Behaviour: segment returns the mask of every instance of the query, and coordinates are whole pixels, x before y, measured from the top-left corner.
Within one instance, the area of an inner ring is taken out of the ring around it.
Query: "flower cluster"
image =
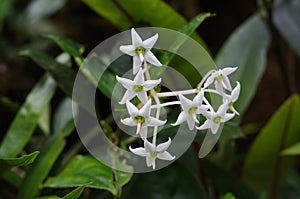
[[[125,104],[129,114],[128,118],[120,119],[124,125],[136,127],[136,134],[144,141],[144,147],[135,148],[129,147],[130,151],[135,154],[146,158],[146,166],[155,168],[155,162],[156,158],[170,161],[176,159],[167,150],[171,144],[171,137],[165,143],[156,144],[157,135],[158,131],[158,127],[164,125],[167,121],[160,120],[160,111],[161,107],[175,105],[180,105],[182,110],[175,123],[170,125],[176,126],[186,122],[190,130],[196,129],[201,130],[210,129],[212,134],[216,134],[220,128],[220,124],[226,122],[239,114],[233,105],[238,99],[240,91],[240,84],[236,81],[236,85],[233,89],[228,76],[232,73],[237,70],[237,67],[229,67],[217,70],[210,70],[203,78],[196,89],[182,91],[162,92],[156,92],[153,88],[161,83],[161,79],[152,80],[150,75],[149,68],[150,65],[159,67],[163,65],[160,62],[151,51],[158,38],[158,33],[143,41],[136,31],[132,27],[131,31],[132,45],[124,45],[119,48],[122,52],[133,57],[133,73],[135,76],[133,80],[117,76],[116,79],[126,90],[119,104]],[[205,96],[205,93],[210,93],[218,95],[222,97],[222,104],[215,110]],[[178,96],[179,101],[161,103],[160,98],[172,97],[170,96]],[[154,127],[152,141],[151,143],[148,139],[148,127]],[[131,102],[136,97],[139,99],[140,103],[137,107]],[[205,122],[200,125],[199,118],[201,114],[205,118]],[[151,108],[156,108],[156,113],[155,117],[151,115]],[[192,101],[183,95],[195,95]],[[156,105],[151,105],[153,100]]]

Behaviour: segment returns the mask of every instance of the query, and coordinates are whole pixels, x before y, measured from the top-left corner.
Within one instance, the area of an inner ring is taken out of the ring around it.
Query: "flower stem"
[[[154,89],[151,89],[150,92],[153,97],[155,102],[156,102],[157,109],[156,110],[156,119],[159,119],[160,114],[161,104],[156,92]],[[146,61],[144,59],[144,66],[146,77],[147,80],[151,80],[151,76],[150,75],[148,66]],[[158,129],[158,126],[154,126],[153,136],[152,143],[155,147],[156,145],[156,141]]]
[[[197,92],[199,92],[202,86],[207,79],[212,73],[216,71],[217,70],[213,69],[211,70],[205,74],[205,75],[197,86]]]
[[[177,105],[181,104],[180,101],[175,101],[171,102],[168,102],[160,104],[160,108],[172,105]],[[157,108],[157,105],[152,105],[151,108]]]
[[[193,94],[197,92],[197,89],[192,89],[188,90],[178,91],[167,92],[157,93],[157,96],[160,97],[166,97],[177,96],[181,94],[182,95],[184,95]]]

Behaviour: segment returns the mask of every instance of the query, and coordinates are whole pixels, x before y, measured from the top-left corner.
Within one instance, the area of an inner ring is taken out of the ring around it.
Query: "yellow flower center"
[[[199,107],[194,106],[192,107],[188,110],[188,113],[192,115],[193,114],[195,114],[198,108]]]
[[[139,116],[135,116],[135,119],[137,123],[143,124],[145,121],[146,120],[145,117],[141,116],[137,115]]]
[[[157,152],[156,151],[152,151],[151,153],[150,151],[150,155],[153,159],[154,158],[157,156]]]
[[[133,88],[134,91],[137,92],[141,92],[142,91],[144,87],[141,85],[134,85]]]
[[[215,123],[220,123],[221,122],[221,118],[222,117],[218,116],[214,118],[213,121]]]
[[[223,77],[221,73],[219,76],[215,77],[215,79],[216,81],[221,82],[223,79]]]
[[[146,52],[146,49],[143,47],[140,46],[136,48],[135,51],[137,55],[142,54],[143,56]]]

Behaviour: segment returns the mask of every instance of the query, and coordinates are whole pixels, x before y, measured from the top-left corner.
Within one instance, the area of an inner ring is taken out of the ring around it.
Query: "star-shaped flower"
[[[181,124],[185,121],[187,121],[190,130],[194,129],[195,123],[199,124],[199,122],[196,115],[204,112],[208,109],[207,106],[202,104],[203,99],[204,95],[204,89],[201,89],[199,93],[194,97],[193,102],[182,95],[179,95],[180,103],[183,110],[182,111],[179,115],[176,122],[174,124],[170,124],[174,126]]]
[[[125,88],[127,89],[121,101],[120,100],[120,104],[124,104],[127,102],[126,101],[130,100],[136,96],[137,96],[140,101],[144,104],[146,104],[148,100],[147,95],[147,91],[150,90],[156,86],[161,82],[161,79],[155,80],[150,80],[144,81],[144,79],[143,70],[140,68],[139,72],[138,72],[133,81],[129,79],[124,78],[117,76],[116,77],[116,78],[121,85]]]
[[[225,67],[227,68],[220,69],[216,71],[213,72],[210,77],[208,77],[204,85],[204,88],[206,88],[211,84],[212,84],[214,81],[216,90],[220,93],[224,93],[223,90],[223,88],[228,89],[226,90],[232,91],[232,88],[228,77],[227,76],[235,71],[239,67]]]
[[[235,108],[234,109],[234,104],[237,100],[239,96],[240,92],[240,84],[237,80],[236,84],[237,83],[236,87],[232,90],[231,94],[229,95],[226,94],[224,100],[224,101],[227,100],[228,104],[228,108],[234,113],[238,115],[239,115],[239,114]]]
[[[151,127],[164,125],[167,121],[162,121],[151,116],[150,117],[151,107],[151,100],[149,100],[140,110],[138,109],[129,101],[126,102],[126,106],[128,111],[130,115],[130,117],[121,120],[122,123],[128,126],[137,126],[136,134],[139,134],[142,139],[146,139],[147,135],[147,127]]]
[[[226,122],[234,117],[235,114],[233,113],[227,113],[228,105],[228,101],[226,100],[219,108],[217,112],[214,112],[214,110],[207,111],[203,113],[204,115],[207,119],[204,123],[204,124],[199,127],[195,127],[199,130],[209,129],[210,128],[213,134],[216,134],[220,126],[220,124]]]
[[[166,151],[170,145],[171,143],[171,139],[169,138],[167,142],[159,144],[160,145],[156,146],[151,143],[146,139],[144,141],[144,147],[141,147],[133,149],[132,150],[131,146],[129,147],[130,151],[137,155],[144,157],[146,157],[146,163],[148,167],[151,167],[151,165],[154,170],[155,168],[155,162],[156,158],[164,160],[174,160],[176,156],[172,156],[169,152]]]
[[[137,33],[133,27],[131,30],[132,45],[126,45],[120,46],[120,50],[124,53],[128,55],[133,56],[133,74],[136,74],[141,66],[144,60],[155,66],[163,66],[160,62],[150,50],[154,45],[156,42],[158,38],[158,33],[153,36],[143,41],[142,40],[141,38]]]

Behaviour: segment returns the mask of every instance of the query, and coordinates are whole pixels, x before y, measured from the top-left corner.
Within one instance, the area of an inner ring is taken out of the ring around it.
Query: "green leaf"
[[[40,152],[38,151],[36,151],[30,154],[21,156],[22,157],[14,158],[0,158],[0,174],[6,170],[12,167],[17,166],[25,166],[30,164],[33,163],[36,158],[39,154]]]
[[[45,196],[35,198],[37,199],[62,199],[60,197],[53,195],[49,196]]]
[[[259,82],[264,72],[266,64],[266,54],[269,46],[270,40],[270,36],[265,24],[258,15],[254,15],[246,21],[235,31],[231,35],[225,43],[221,49],[216,57],[216,61],[217,65],[221,68],[231,66],[239,66],[238,70],[233,74],[229,76],[234,86],[236,81],[239,81],[241,84],[241,89],[240,96],[238,100],[234,105],[241,115],[245,112],[253,97],[256,91]]]
[[[157,70],[157,74],[154,74],[154,77],[160,77],[163,72],[165,71],[165,67],[170,64],[171,60],[174,58],[175,54],[182,45],[196,29],[204,20],[215,15],[211,14],[212,13],[203,13],[194,17],[190,22],[179,29],[178,32],[182,33],[184,34],[178,35],[178,37],[170,47],[169,52],[165,52],[161,58],[160,60],[161,62],[164,66]]]
[[[55,134],[64,133],[65,136],[69,135],[74,129],[75,128],[74,123],[74,121],[73,114],[75,118],[76,117],[78,113],[78,108],[74,103],[74,107],[72,107],[72,100],[69,98],[65,98],[61,103],[55,113],[53,120],[53,133]]]
[[[299,38],[300,32],[300,5],[298,0],[277,0],[273,10],[273,20],[275,25],[281,34],[285,39],[298,56],[300,59],[300,36]]]
[[[68,38],[56,35],[54,35],[46,34],[48,35],[44,35],[44,37],[49,39],[53,41],[64,51],[68,53],[72,56],[76,58],[76,57],[81,58],[84,51],[84,46],[80,44],[79,44],[72,40]]]
[[[9,11],[15,0],[4,0],[0,1],[0,28],[1,30],[2,23],[4,19]]]
[[[113,195],[118,196],[118,190],[115,185],[114,178],[114,172],[121,172],[119,171],[114,171],[109,167],[105,165],[97,160],[91,157],[78,155],[73,158],[67,165],[64,169],[58,176],[49,178],[44,185],[45,187],[58,188],[63,188],[74,187],[83,185],[87,185],[87,187],[98,189],[102,189],[110,191]],[[124,185],[124,182],[120,181],[117,183],[120,185]],[[130,173],[126,175],[131,175]]]
[[[24,50],[19,52],[20,55],[26,56],[32,59],[41,67],[48,72],[53,78],[61,89],[63,91],[74,100],[82,107],[86,109],[88,111],[93,111],[91,110],[90,109],[90,101],[84,96],[86,95],[80,95],[80,94],[84,93],[88,90],[89,90],[93,89],[89,83],[85,79],[81,81],[81,86],[79,89],[83,92],[79,92],[77,93],[81,93],[75,96],[74,92],[72,96],[74,82],[76,77],[75,73],[72,69],[65,65],[61,64],[57,62],[52,58],[48,55],[42,52],[35,51],[31,50]]]
[[[300,155],[300,142],[297,143],[285,149],[281,152],[281,155]]]
[[[53,165],[62,151],[63,151],[65,144],[64,138],[62,134],[57,134],[49,138],[46,143],[43,147],[41,151],[40,155],[27,171],[26,175],[22,182],[22,185],[18,193],[18,198],[21,199],[25,198],[28,199],[34,198],[37,194],[39,192],[39,188],[41,184],[48,175]]]
[[[34,0],[33,2],[32,0],[26,10],[26,13],[31,23],[33,23],[37,22],[44,17],[48,15],[52,14],[58,10],[62,7],[63,7],[66,2],[66,0]]]
[[[49,102],[45,107],[45,108],[42,112],[38,122],[39,127],[40,127],[45,135],[49,135],[50,133],[50,125],[51,109],[51,105]]]
[[[52,78],[47,75],[45,75],[35,86],[32,90],[28,95],[25,102],[19,110],[8,130],[1,144],[0,149],[0,157],[16,157],[22,150],[30,139],[36,127],[41,114],[54,94],[56,87],[56,85]]]
[[[62,198],[65,199],[75,199],[79,198],[86,186],[87,185],[83,185],[75,189],[71,192]]]
[[[289,147],[296,143],[300,138],[300,125],[299,121],[300,115],[300,101],[299,96],[293,95],[278,109],[261,131],[251,147],[247,155],[243,171],[244,175],[243,177],[246,183],[258,192],[263,193],[269,193],[273,190],[273,195],[277,190],[278,182],[284,179],[286,172],[290,169],[293,158],[280,156],[280,152],[284,149]]]
[[[179,13],[177,13],[174,9],[164,2],[160,0],[142,0],[144,1],[136,0],[115,0],[111,1],[101,0],[83,0],[84,4],[85,3],[97,13],[108,20],[121,30],[126,30],[132,27],[133,24],[143,23],[147,23],[151,26],[156,27],[162,27],[177,30],[188,23],[186,21]],[[204,45],[204,43],[201,38],[194,33],[194,38],[198,41]]]
[[[121,198],[125,198],[138,199],[142,198],[145,199],[167,199],[182,199],[186,198],[191,199],[206,199],[207,197],[203,187],[201,183],[195,174],[191,172],[184,167],[177,163],[173,164],[160,170],[154,172],[144,173],[135,174],[133,178],[124,191]]]

